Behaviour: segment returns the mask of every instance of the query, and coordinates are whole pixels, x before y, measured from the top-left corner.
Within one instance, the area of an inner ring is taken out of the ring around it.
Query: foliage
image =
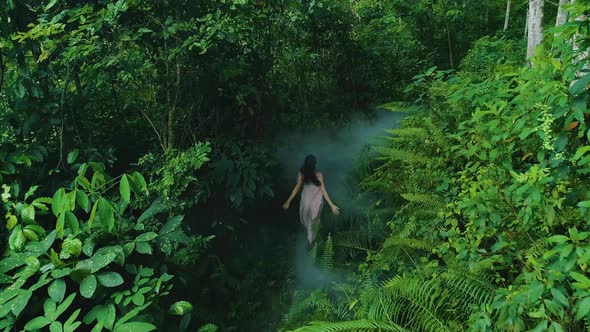
[[[191,207],[198,202],[203,194],[202,185],[197,178],[196,173],[205,163],[209,161],[208,155],[211,151],[209,143],[199,143],[189,149],[182,151],[170,150],[166,151],[161,161],[157,160],[156,154],[149,154],[143,157],[138,161],[138,165],[147,169],[152,178],[150,180],[150,188],[162,195],[164,203],[169,210],[182,211]]]
[[[70,187],[58,189],[52,197],[35,197],[38,186],[31,187],[26,193],[19,192],[18,186],[4,185],[3,208],[6,218],[6,229],[10,232],[7,249],[0,263],[3,288],[0,292],[0,299],[2,303],[1,326],[7,331],[15,327],[34,330],[49,326],[51,330],[75,331],[83,324],[95,331],[105,330],[120,331],[150,331],[165,323],[164,315],[145,315],[160,311],[171,288],[172,276],[166,273],[164,266],[144,261],[144,257],[152,255],[171,256],[171,249],[185,242],[188,238],[180,229],[181,216],[173,217],[163,225],[155,218],[154,204],[138,217],[133,216],[137,198],[147,194],[146,182],[139,173],[125,174],[113,179],[104,172],[104,166],[97,163],[79,165],[77,176]],[[173,310],[180,314],[175,304]],[[32,303],[44,303],[40,307]]]
[[[526,7],[515,3],[509,31],[500,38],[480,39],[469,54],[470,43],[493,32],[503,19],[505,1],[337,1],[170,0],[6,1],[0,7],[0,180],[6,224],[0,226],[5,252],[0,264],[19,264],[1,272],[0,327],[20,329],[197,330],[203,331],[274,328],[293,282],[288,242],[297,225],[270,226],[286,219],[278,206],[278,163],[268,142],[286,130],[332,127],[348,122],[372,104],[401,99],[402,89],[415,77],[407,92],[421,105],[389,104],[394,109],[427,109],[408,118],[401,129],[391,131],[391,145],[368,149],[370,155],[381,153],[379,160],[364,160],[365,188],[378,197],[377,213],[367,216],[347,216],[317,248],[324,273],[339,275],[343,264],[359,266],[344,284],[333,285],[311,295],[319,309],[316,313],[303,305],[286,324],[292,329],[308,317],[319,320],[355,320],[332,329],[399,329],[395,323],[353,316],[363,307],[358,283],[378,295],[381,283],[395,273],[406,276],[409,283],[428,282],[447,267],[470,256],[471,273],[490,273],[496,285],[515,276],[513,270],[494,272],[501,254],[485,258],[473,238],[463,243],[441,232],[451,229],[441,211],[480,216],[473,206],[458,205],[457,198],[468,200],[470,179],[501,173],[499,185],[508,185],[516,177],[531,187],[508,187],[520,209],[531,205],[526,195],[556,195],[542,204],[548,210],[529,214],[527,229],[537,241],[529,254],[537,260],[551,244],[537,239],[550,231],[539,230],[534,221],[554,209],[556,222],[551,227],[564,231],[578,209],[561,208],[589,200],[573,186],[584,186],[582,178],[566,179],[554,188],[552,166],[514,168],[515,176],[498,166],[476,175],[456,171],[480,155],[478,129],[487,134],[495,129],[468,120],[470,115],[491,103],[489,94],[509,102],[526,99],[527,88],[547,79],[500,64],[517,59],[519,43],[509,38],[520,34]],[[529,163],[539,147],[531,138],[542,131],[544,154],[576,159],[576,169],[586,164],[587,150],[572,151],[584,141],[583,135],[563,141],[556,127],[567,124],[583,131],[583,101],[576,99],[575,123],[555,115],[545,100],[530,98],[541,105],[526,109],[533,124],[540,115],[543,120],[519,153]],[[566,51],[559,66],[546,59],[545,75],[566,72],[567,78],[550,87],[565,93],[572,74],[584,68],[572,67]],[[556,40],[586,31],[582,22],[566,26]],[[572,86],[572,94],[585,98],[585,76]],[[502,198],[485,206],[506,214]],[[460,73],[436,69],[456,67],[465,54]],[[465,312],[464,302],[462,298],[448,304]],[[502,242],[525,234],[509,231]],[[522,249],[523,244],[511,244],[497,250]],[[500,150],[493,157],[506,160],[508,151]],[[459,225],[456,236],[464,236],[466,222]],[[509,76],[485,80],[496,71]],[[451,317],[452,323],[463,324],[465,317]],[[99,270],[89,265],[106,258]],[[490,241],[494,233],[483,232],[483,240]],[[562,243],[567,250],[578,239]],[[502,128],[514,118],[495,124]],[[324,322],[317,329],[331,330]],[[456,139],[470,137],[471,144]],[[486,123],[492,114],[479,117]],[[468,252],[457,258],[450,253]],[[419,280],[413,271],[424,273]]]
[[[406,116],[400,129],[392,130],[390,143],[375,149],[380,154],[379,163],[364,183],[367,189],[379,195],[377,204],[400,207],[391,215],[391,233],[377,253],[369,252],[365,263],[357,266],[360,274],[383,280],[378,286],[369,287],[354,299],[347,300],[355,312],[355,319],[397,324],[418,331],[448,330],[507,331],[533,330],[546,331],[583,330],[589,325],[590,302],[588,298],[587,255],[589,233],[584,231],[588,217],[587,151],[590,138],[587,125],[588,80],[587,59],[578,52],[587,46],[588,21],[574,21],[560,28],[551,50],[544,54],[539,53],[531,67],[520,67],[504,46],[506,42],[483,40],[477,43],[464,61],[460,73],[436,73],[436,68],[418,76],[410,90],[424,89],[417,97],[423,110]],[[351,323],[325,323],[303,327],[302,331],[341,330],[345,325],[362,330],[380,330],[378,326]],[[574,17],[588,10],[588,3],[581,1],[570,7]],[[320,317],[314,320],[333,320],[330,316]]]

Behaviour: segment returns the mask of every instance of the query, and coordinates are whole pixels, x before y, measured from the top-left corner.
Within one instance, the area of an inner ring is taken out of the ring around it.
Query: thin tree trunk
[[[4,83],[5,68],[4,58],[2,53],[0,53],[0,94],[2,90]]]
[[[507,0],[506,11],[504,24],[503,31],[505,32],[508,30],[509,22],[511,7],[511,0]]]
[[[180,63],[177,59],[176,68],[176,78],[174,86],[175,91],[174,92],[174,97],[171,105],[169,105],[168,117],[167,128],[167,149],[171,149],[174,147],[175,139],[175,130],[176,110],[177,106],[180,83],[181,72],[180,68]]]
[[[452,49],[451,34],[450,29],[447,29],[447,37],[449,53],[449,59],[451,68],[454,68],[453,53]]]
[[[568,19],[568,14],[566,10],[565,11],[564,6],[570,4],[570,0],[560,0],[559,2],[557,15],[556,18],[556,26],[560,26],[566,23]]]
[[[535,48],[543,42],[543,24],[542,26],[543,12],[544,0],[529,0],[529,12],[527,20],[528,24],[527,56],[527,60],[529,60],[534,56]]]

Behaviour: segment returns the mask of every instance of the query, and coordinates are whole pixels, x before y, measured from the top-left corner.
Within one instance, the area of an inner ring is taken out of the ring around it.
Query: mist
[[[347,183],[347,177],[354,168],[356,161],[366,144],[384,138],[387,134],[384,130],[397,127],[404,114],[385,110],[377,110],[375,116],[371,118],[358,116],[346,127],[334,129],[293,132],[285,135],[280,139],[280,145],[277,151],[277,159],[282,163],[285,180],[290,181],[288,185],[295,185],[297,175],[305,157],[309,154],[314,154],[318,160],[317,169],[323,174],[327,191],[335,204],[339,205],[338,200],[346,198],[353,191],[352,184]],[[341,206],[346,202],[340,202]]]
[[[352,199],[352,195],[356,190],[357,183],[351,183],[349,176],[357,164],[357,161],[366,145],[377,143],[388,135],[385,130],[397,127],[405,114],[384,110],[377,110],[372,118],[358,116],[346,127],[324,130],[303,131],[288,133],[279,139],[280,143],[276,156],[283,166],[283,176],[290,188],[295,185],[298,172],[306,155],[313,154],[317,157],[317,169],[323,174],[327,191],[333,202],[348,213],[355,213],[370,206],[367,202]],[[298,277],[299,288],[313,288],[320,287],[329,282],[335,282],[345,279],[343,275],[333,272],[327,272],[320,268],[309,255],[306,249],[306,240],[302,229],[296,245],[295,256],[293,260],[295,272]],[[292,203],[292,208],[298,210],[299,195]]]

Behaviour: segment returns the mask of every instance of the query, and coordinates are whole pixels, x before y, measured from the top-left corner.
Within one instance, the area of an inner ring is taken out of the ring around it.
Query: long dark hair
[[[303,177],[304,183],[308,183],[310,182],[316,185],[316,186],[320,186],[320,182],[316,174],[316,165],[317,161],[315,156],[310,154],[311,155],[306,156],[304,160],[304,162],[300,169],[300,171]]]

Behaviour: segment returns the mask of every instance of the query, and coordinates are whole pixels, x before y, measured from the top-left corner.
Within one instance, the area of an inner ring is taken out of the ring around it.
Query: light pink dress
[[[309,243],[312,243],[315,238],[318,228],[319,228],[320,216],[323,204],[323,196],[321,192],[321,187],[311,182],[304,183],[300,203],[300,220],[307,230],[307,239]]]

